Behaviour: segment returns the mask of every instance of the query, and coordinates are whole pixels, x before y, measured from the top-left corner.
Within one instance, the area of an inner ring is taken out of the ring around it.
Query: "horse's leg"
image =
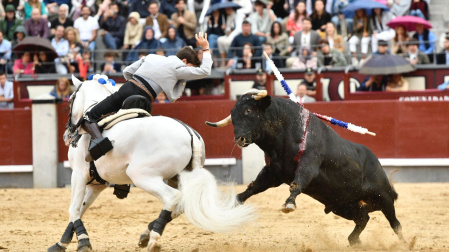
[[[90,184],[86,186],[86,191],[84,197],[83,204],[82,204],[80,212],[82,217],[86,211],[96,199],[101,192],[109,186],[109,183],[105,183],[107,184]]]

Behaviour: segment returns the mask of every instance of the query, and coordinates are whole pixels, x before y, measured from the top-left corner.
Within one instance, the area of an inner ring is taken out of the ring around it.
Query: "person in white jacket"
[[[181,96],[184,89],[186,80],[200,79],[209,76],[211,72],[212,62],[207,35],[200,32],[195,36],[198,43],[203,49],[203,58],[201,63],[196,52],[190,47],[184,47],[175,55],[166,57],[154,54],[150,54],[142,58],[125,68],[123,72],[124,76],[127,81],[121,86],[119,90],[106,98],[93,107],[87,114],[82,126],[92,137],[91,143],[89,149],[91,156],[86,157],[86,161],[96,160],[108,152],[113,147],[108,138],[102,137],[97,122],[102,116],[113,112],[117,112],[121,107],[124,100],[133,95],[142,95],[153,102],[159,93],[164,92],[171,103],[174,102]]]

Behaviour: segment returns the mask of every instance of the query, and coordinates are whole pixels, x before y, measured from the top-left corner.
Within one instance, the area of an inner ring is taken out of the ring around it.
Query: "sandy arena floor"
[[[305,195],[300,195],[297,200],[298,208],[294,213],[285,214],[280,211],[280,207],[288,195],[288,186],[283,186],[252,197],[248,202],[257,206],[259,217],[257,223],[233,234],[216,234],[198,229],[189,223],[186,218],[181,216],[170,223],[165,230],[162,241],[163,251],[304,251],[410,251],[449,251],[449,184],[398,184],[394,185],[400,196],[395,205],[398,218],[402,225],[407,244],[400,242],[383,215],[379,212],[372,213],[370,221],[361,236],[362,245],[354,248],[348,246],[347,237],[355,226],[352,222],[331,214],[325,215],[323,205]],[[68,223],[68,210],[70,198],[70,188],[62,189],[0,189],[0,251],[44,251],[59,240]],[[157,199],[137,188],[133,188],[127,199],[118,201],[112,193],[112,188],[107,188],[87,212],[83,220],[89,234],[94,251],[147,251],[137,247],[138,238],[149,222],[158,216],[162,206]],[[67,251],[76,251],[76,237]],[[237,192],[243,191],[245,186],[237,186]]]

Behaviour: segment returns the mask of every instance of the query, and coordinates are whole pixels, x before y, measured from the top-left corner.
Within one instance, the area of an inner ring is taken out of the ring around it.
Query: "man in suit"
[[[159,12],[160,5],[159,1],[154,0],[150,2],[148,9],[150,14],[146,19],[145,27],[149,25],[153,27],[154,33],[154,38],[157,39],[166,38],[169,25],[168,17],[164,14]]]
[[[419,42],[417,39],[413,38],[411,39],[410,39],[407,45],[407,49],[408,49],[407,53],[403,54],[403,57],[410,61],[411,64],[414,65],[426,64],[430,64],[430,60],[426,54],[418,50],[418,46]]]
[[[294,40],[292,45],[288,49],[290,53],[295,52],[296,52],[296,55],[299,55],[302,48],[306,47],[314,51],[317,49],[319,40],[320,40],[320,36],[316,31],[312,30],[312,23],[310,18],[307,17],[303,19],[303,24],[302,22],[303,27],[302,31],[298,32],[294,34]],[[291,67],[293,63],[297,58],[297,56],[292,57],[288,58],[286,63],[287,67]]]
[[[446,36],[444,43],[444,48],[441,52],[436,55],[437,64],[442,65],[449,65],[449,36]]]
[[[301,103],[299,104],[305,103],[309,103],[316,102],[316,99],[307,95],[307,85],[304,83],[300,83],[297,87],[296,94],[297,102]]]
[[[178,34],[186,43],[186,44],[195,48],[196,46],[196,41],[194,36],[197,24],[197,21],[195,13],[191,12],[186,9],[186,5],[185,0],[176,0],[176,5],[177,12],[173,13],[171,17],[173,24],[178,30]]]

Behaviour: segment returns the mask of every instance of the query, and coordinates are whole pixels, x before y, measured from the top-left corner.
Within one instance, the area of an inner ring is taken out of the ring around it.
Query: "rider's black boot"
[[[91,136],[91,140],[89,148],[89,151],[90,155],[86,156],[86,161],[88,162],[99,159],[100,157],[104,155],[113,148],[112,144],[108,138],[107,137],[103,137],[97,124],[97,123],[85,120],[82,125],[83,129],[85,129]]]

